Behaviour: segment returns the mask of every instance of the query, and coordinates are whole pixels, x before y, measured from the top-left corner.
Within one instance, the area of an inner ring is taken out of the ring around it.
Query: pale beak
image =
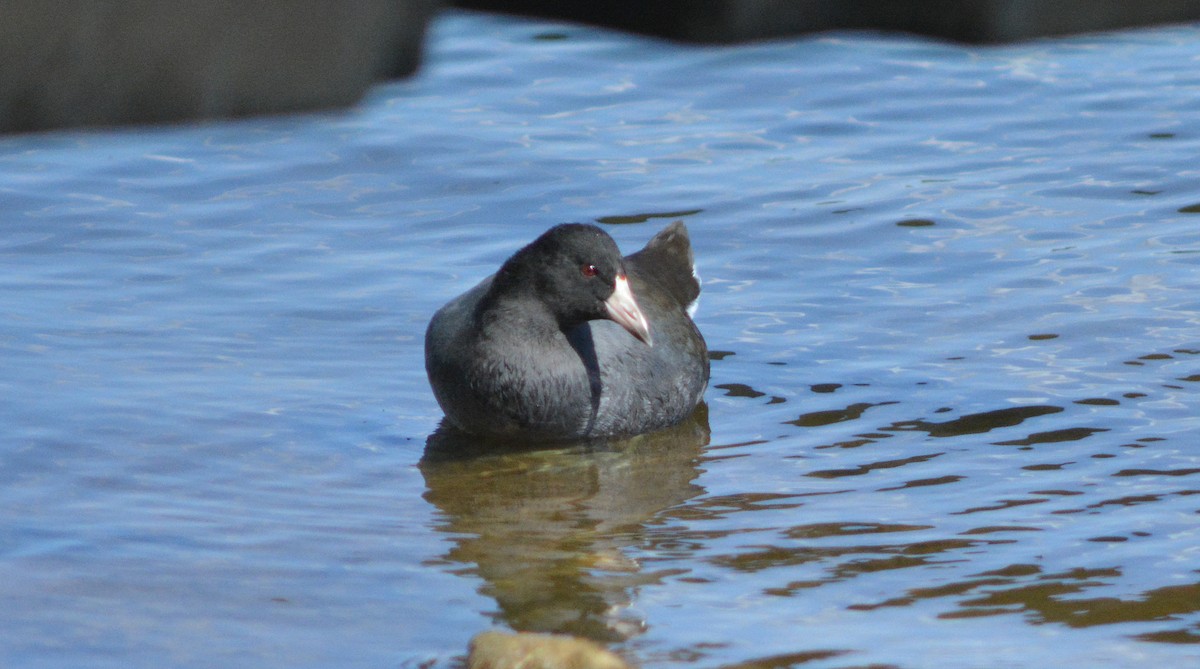
[[[647,320],[641,311],[635,299],[625,275],[618,275],[615,281],[615,289],[611,296],[604,301],[607,314],[610,319],[620,325],[648,346],[652,346],[652,338]]]

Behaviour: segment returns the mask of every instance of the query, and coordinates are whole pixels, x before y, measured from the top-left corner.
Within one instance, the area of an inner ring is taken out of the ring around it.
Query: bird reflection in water
[[[483,582],[479,592],[497,601],[496,621],[517,631],[565,633],[605,642],[623,641],[642,632],[646,623],[630,608],[639,587],[659,582],[663,574],[646,571],[628,552],[643,543],[645,532],[657,515],[704,492],[696,483],[700,451],[709,441],[707,406],[702,403],[688,420],[672,428],[619,441],[599,441],[551,447],[485,442],[444,425],[429,437],[420,466],[427,488],[424,498],[444,514],[438,529],[453,536],[454,547],[444,556],[448,566],[466,565],[454,573],[478,575]]]

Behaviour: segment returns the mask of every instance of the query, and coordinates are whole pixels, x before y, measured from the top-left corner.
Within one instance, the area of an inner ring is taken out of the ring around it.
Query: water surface
[[[973,49],[907,37],[845,34],[725,48],[687,47],[569,25],[449,13],[436,23],[422,75],[382,87],[352,112],[189,126],[0,138],[0,417],[7,429],[0,443],[0,665],[27,667],[310,667],[451,666],[473,634],[488,628],[568,632],[600,640],[643,666],[908,667],[1183,666],[1200,659],[1200,289],[1197,27],[1182,27]],[[425,446],[441,417],[423,376],[421,336],[431,313],[545,228],[560,221],[600,221],[630,251],[676,217],[688,222],[706,285],[697,319],[715,355],[706,409],[679,429],[626,442],[462,458]]]

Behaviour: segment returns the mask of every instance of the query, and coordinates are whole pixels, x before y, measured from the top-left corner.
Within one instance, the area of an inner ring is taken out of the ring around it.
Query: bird
[[[663,429],[685,420],[701,402],[710,376],[706,342],[690,315],[701,292],[689,236],[683,221],[676,221],[658,232],[641,250],[623,257],[612,237],[596,225],[571,223],[554,226],[509,257],[496,272],[438,310],[431,319],[425,335],[425,365],[431,387],[449,426],[475,437],[528,442],[560,442],[627,437]]]

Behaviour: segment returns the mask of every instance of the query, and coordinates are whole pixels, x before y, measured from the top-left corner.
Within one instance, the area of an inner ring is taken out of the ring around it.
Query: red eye
[[[593,277],[598,274],[598,270],[596,266],[591,264],[586,264],[581,267],[581,273],[586,277]]]

